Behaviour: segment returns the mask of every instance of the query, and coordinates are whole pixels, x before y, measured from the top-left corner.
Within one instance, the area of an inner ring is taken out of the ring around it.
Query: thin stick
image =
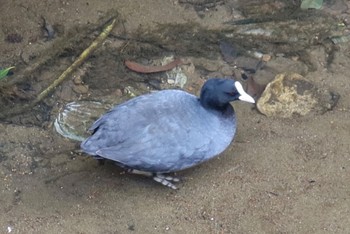
[[[99,36],[94,40],[88,48],[84,50],[71,66],[66,69],[53,83],[38,95],[36,99],[33,101],[34,105],[41,101],[59,85],[77,68],[89,57],[91,53],[95,51],[102,43],[107,37],[114,27],[117,20],[114,18],[110,24],[106,26]]]
[[[49,94],[58,86],[77,68],[100,46],[107,37],[114,27],[117,21],[117,17],[112,18],[111,23],[106,26],[97,38],[93,41],[89,47],[82,52],[78,58],[74,61],[72,65],[65,70],[53,83],[44,90],[30,103],[25,105],[10,109],[4,113],[0,113],[0,117],[1,119],[9,116],[21,113],[35,106],[41,101]]]

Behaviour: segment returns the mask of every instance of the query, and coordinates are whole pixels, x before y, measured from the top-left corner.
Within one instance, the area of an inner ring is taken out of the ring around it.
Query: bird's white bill
[[[255,100],[249,95],[245,92],[240,82],[236,81],[235,84],[235,86],[239,94],[240,94],[239,99],[239,100],[244,101],[251,103],[255,103]]]

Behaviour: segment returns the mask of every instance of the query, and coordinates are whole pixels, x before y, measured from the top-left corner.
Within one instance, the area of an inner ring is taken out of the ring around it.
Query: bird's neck
[[[200,104],[206,109],[211,110],[212,110],[224,113],[232,109],[232,106],[228,103],[224,103],[226,104],[216,102],[211,100],[199,99]]]

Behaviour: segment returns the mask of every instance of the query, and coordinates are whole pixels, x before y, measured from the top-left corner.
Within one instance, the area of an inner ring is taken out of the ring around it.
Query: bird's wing
[[[178,167],[187,167],[191,164],[196,164],[203,160],[212,140],[209,135],[204,131],[200,117],[196,111],[188,107],[198,102],[194,96],[185,96],[170,92],[165,94],[167,98],[158,97],[154,94],[143,96],[118,106],[107,113],[93,124],[91,129],[95,132],[92,136],[82,143],[82,148],[88,153],[101,156],[118,162],[132,168],[151,171],[171,171]],[[188,100],[194,102],[189,105]],[[168,96],[174,95],[173,99]],[[180,162],[185,165],[179,165]]]

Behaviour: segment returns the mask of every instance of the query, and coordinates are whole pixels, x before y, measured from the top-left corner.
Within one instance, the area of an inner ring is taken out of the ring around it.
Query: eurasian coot
[[[178,179],[163,175],[165,173],[174,172],[195,166],[216,156],[226,149],[230,144],[234,137],[236,129],[236,121],[234,110],[229,102],[239,100],[254,103],[254,99],[243,90],[241,83],[230,79],[213,78],[206,81],[201,91],[200,98],[181,90],[164,90],[136,97],[115,107],[97,120],[90,129],[93,134],[81,143],[81,148],[87,153],[101,159],[113,160],[118,165],[133,173],[142,174],[152,176],[154,180],[172,188],[176,189],[172,182],[177,182]]]

